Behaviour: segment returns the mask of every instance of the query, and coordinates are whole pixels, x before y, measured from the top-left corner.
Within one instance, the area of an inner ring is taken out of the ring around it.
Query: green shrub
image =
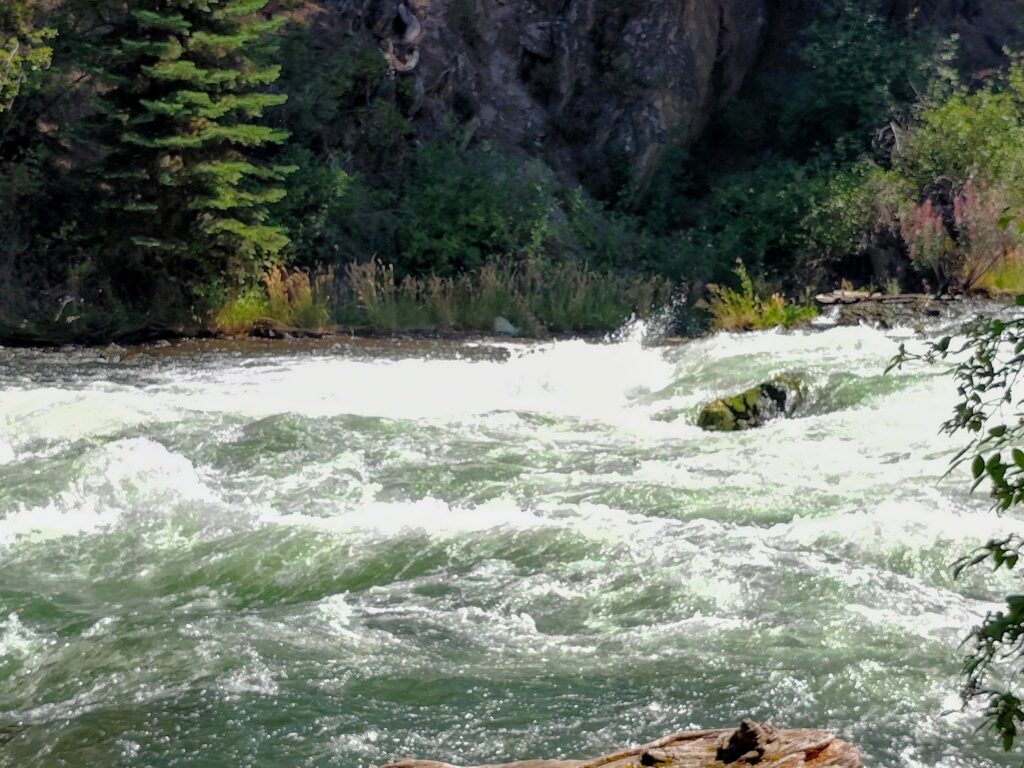
[[[953,197],[952,230],[941,211],[937,210],[930,199],[909,208],[902,218],[902,232],[914,264],[923,270],[931,271],[936,280],[936,290],[940,293],[951,291],[968,292],[986,280],[999,267],[1005,280],[1009,275],[1004,266],[1018,262],[1021,236],[1017,229],[1005,227],[1000,220],[1006,207],[999,192],[969,182]]]
[[[330,306],[333,294],[334,272],[328,269],[311,271],[273,267],[266,271],[259,287],[253,286],[243,291],[225,303],[212,314],[210,323],[214,330],[225,333],[243,333],[261,325],[312,330],[318,330],[327,326],[331,318]]]
[[[213,313],[211,324],[216,331],[230,334],[246,332],[250,330],[267,318],[269,314],[267,298],[264,292],[258,288],[252,288],[243,292],[223,305]]]
[[[445,277],[479,269],[490,259],[524,249],[530,242],[538,227],[544,227],[557,205],[554,182],[539,164],[519,162],[485,151],[462,152],[452,144],[429,144],[418,150],[403,186],[395,265],[404,274],[424,274],[432,272]]]
[[[893,171],[884,169],[873,161],[865,159],[848,169],[837,171],[829,177],[801,225],[805,235],[803,246],[809,260],[816,263],[834,263],[846,256],[863,253],[880,233],[899,233],[901,212],[916,193],[913,183]]]
[[[41,71],[47,69],[51,64],[53,52],[50,42],[56,35],[55,29],[37,24],[40,13],[39,3],[34,0],[6,0],[0,11],[0,56],[2,60],[0,67],[0,113],[9,109],[27,81]]]
[[[286,161],[298,170],[287,180],[287,195],[276,207],[276,221],[287,230],[291,241],[286,251],[286,258],[291,263],[310,267],[322,263],[337,263],[350,257],[354,223],[351,209],[353,203],[361,199],[356,180],[333,162],[319,157],[309,149],[297,146],[289,148],[285,156]]]
[[[1024,113],[1021,108],[1022,93],[1016,90],[1000,91],[990,86],[976,92],[958,91],[945,101],[927,105],[920,114],[918,122],[904,138],[894,155],[894,166],[904,177],[922,187],[943,176],[958,184],[974,179],[992,183],[1015,183],[1024,179]],[[1017,84],[1022,82],[1018,66],[1010,82]]]
[[[884,124],[894,107],[913,104],[918,94],[927,91],[938,77],[946,75],[946,66],[953,53],[949,45],[910,19],[901,22],[893,17],[887,4],[879,0],[827,0],[817,3],[811,23],[802,31],[802,42],[795,55],[803,66],[798,74],[790,73],[784,82],[774,83],[772,96],[778,109],[777,130],[779,143],[795,156],[806,155],[809,149],[821,148],[853,160],[869,149],[871,138],[879,126]]]
[[[742,259],[756,269],[786,275],[803,254],[806,240],[804,222],[810,214],[817,200],[825,196],[829,177],[814,167],[790,159],[764,163],[757,169],[741,173],[730,174],[713,187],[711,203],[712,209],[697,234],[702,246],[713,254],[711,261],[717,268],[715,277],[722,275],[728,265]]]
[[[795,305],[788,303],[778,292],[764,298],[755,290],[753,282],[742,263],[738,262],[734,272],[740,283],[739,291],[715,283],[708,286],[710,297],[705,303],[711,315],[713,328],[725,331],[763,329],[780,326],[789,327],[812,318],[818,313],[815,305]]]
[[[722,279],[737,259],[743,259],[753,272],[805,282],[827,277],[827,270],[864,251],[879,229],[899,231],[887,210],[906,202],[902,180],[890,179],[876,141],[880,129],[915,101],[917,93],[934,93],[933,83],[947,80],[951,49],[947,41],[938,39],[912,20],[895,20],[882,1],[829,0],[809,5],[810,21],[799,33],[788,60],[755,76],[741,94],[715,118],[698,146],[686,158],[680,151],[668,152],[646,195],[638,199],[647,223],[658,232],[682,232],[688,256],[704,279]]]

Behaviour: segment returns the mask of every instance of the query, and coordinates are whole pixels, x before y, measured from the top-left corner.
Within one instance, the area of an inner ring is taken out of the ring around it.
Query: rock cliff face
[[[692,143],[706,126],[715,109],[735,96],[756,66],[778,66],[793,42],[813,0],[325,0],[322,5],[335,21],[366,45],[377,45],[387,60],[420,135],[455,134],[465,143],[490,142],[541,156],[569,177],[613,172],[616,165],[644,177],[669,145]],[[960,34],[969,67],[982,69],[1000,63],[1002,46],[1018,37],[1023,0],[887,0],[888,13],[899,18],[913,13],[918,22]]]

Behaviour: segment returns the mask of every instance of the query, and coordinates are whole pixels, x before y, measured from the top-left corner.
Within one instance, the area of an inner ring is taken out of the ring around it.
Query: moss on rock
[[[759,427],[776,418],[790,415],[803,402],[806,392],[806,385],[801,375],[789,373],[780,375],[738,394],[714,400],[703,408],[698,418],[697,426],[709,431],[736,431]]]

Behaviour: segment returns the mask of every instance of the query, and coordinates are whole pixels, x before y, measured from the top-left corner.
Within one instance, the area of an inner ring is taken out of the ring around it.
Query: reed
[[[332,321],[330,305],[333,297],[335,277],[332,269],[309,271],[272,266],[263,276],[259,287],[252,287],[235,296],[214,313],[211,323],[215,330],[226,333],[241,333],[249,331],[258,326],[268,326],[318,330],[327,327]]]
[[[528,334],[537,335],[546,332],[599,331],[616,329],[633,314],[646,318],[670,300],[672,283],[662,278],[597,272],[578,262],[553,263],[537,261],[518,263],[503,261],[489,263],[476,272],[452,277],[406,277],[398,281],[393,267],[372,259],[367,263],[347,265],[336,287],[334,307],[336,320],[342,324],[395,331],[440,329],[488,332],[493,329],[495,318],[501,315]]]

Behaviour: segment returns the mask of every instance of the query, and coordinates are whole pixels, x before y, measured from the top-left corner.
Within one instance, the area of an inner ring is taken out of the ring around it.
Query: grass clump
[[[269,270],[263,277],[263,283],[268,299],[267,307],[269,317],[274,321],[298,328],[319,330],[328,325],[331,319],[330,305],[333,291],[334,273],[331,269],[316,270],[310,271],[277,267]]]
[[[362,264],[349,264],[337,286],[336,317],[343,324],[393,331],[424,330],[456,330],[490,332],[498,315],[506,318],[528,335],[540,335],[546,332],[599,331],[614,330],[632,315],[647,317],[669,301],[673,285],[663,278],[621,275],[610,272],[598,272],[576,261],[557,263],[537,260],[514,263],[510,261],[489,262],[478,270],[451,277],[430,276],[397,278],[394,267],[375,260]]]
[[[995,266],[978,281],[977,287],[993,296],[1014,296],[1024,294],[1024,260],[1019,255],[1011,259],[1006,259]]]
[[[334,275],[333,270],[318,270],[310,271],[273,266],[264,275],[260,286],[254,286],[242,292],[223,305],[213,314],[211,325],[218,332],[231,334],[248,332],[259,326],[320,330],[329,325],[332,319],[330,305],[333,291]]]
[[[267,316],[267,298],[260,288],[250,288],[227,302],[214,312],[211,323],[212,327],[217,331],[231,334],[249,331]]]
[[[737,262],[734,272],[740,283],[739,290],[716,284],[708,285],[710,298],[704,302],[706,309],[711,313],[713,329],[730,331],[764,329],[782,326],[787,328],[812,318],[818,314],[816,306],[807,304],[794,304],[787,302],[783,296],[776,292],[765,298],[755,290],[753,283],[742,262]]]
[[[319,330],[334,324],[360,329],[392,332],[411,331],[461,331],[492,332],[498,315],[506,318],[526,335],[538,336],[550,332],[586,332],[615,330],[633,315],[646,319],[670,301],[674,285],[664,278],[597,271],[575,260],[558,263],[541,260],[489,262],[479,269],[454,276],[397,277],[395,267],[375,259],[362,263],[350,263],[338,274],[329,269],[309,271],[274,267],[263,276],[262,284],[242,292],[222,306],[211,318],[212,329],[222,333],[245,333],[259,327]]]

